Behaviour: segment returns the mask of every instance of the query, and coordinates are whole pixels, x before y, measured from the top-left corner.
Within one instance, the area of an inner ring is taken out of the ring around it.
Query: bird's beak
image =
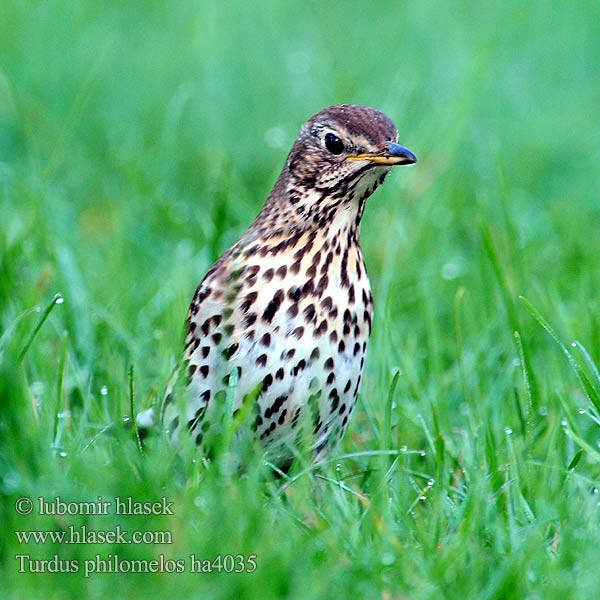
[[[405,165],[417,163],[417,157],[408,149],[394,142],[388,142],[384,151],[380,153],[365,153],[347,157],[347,160],[358,161],[367,161],[373,164],[390,166],[397,165]]]

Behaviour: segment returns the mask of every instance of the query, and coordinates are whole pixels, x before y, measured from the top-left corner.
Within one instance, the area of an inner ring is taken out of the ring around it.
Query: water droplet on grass
[[[30,388],[31,393],[35,396],[39,396],[43,394],[45,390],[45,386],[43,382],[41,381],[35,381],[31,383]]]
[[[16,471],[8,471],[0,481],[0,488],[3,492],[7,494],[11,494],[15,492],[19,487],[21,483],[21,479],[19,475]]]
[[[441,273],[442,277],[446,280],[452,280],[457,278],[460,274],[460,267],[456,264],[452,262],[448,262],[442,266]]]
[[[578,410],[578,414],[582,415],[586,413],[586,409],[582,408],[579,408]]]
[[[512,428],[511,428],[507,426],[506,428],[505,426],[505,432],[507,435],[511,435],[513,432]]]
[[[383,565],[388,566],[392,565],[395,561],[395,556],[391,553],[387,552],[382,555],[381,561]]]
[[[64,299],[62,295],[61,294],[57,294],[55,297],[55,304],[62,304],[64,303]]]
[[[432,487],[435,483],[435,479],[431,478],[429,480],[428,478],[427,485],[428,487]]]
[[[103,396],[107,396],[108,394],[108,387],[105,385],[103,385],[100,389],[100,394]]]
[[[283,147],[286,141],[284,129],[280,127],[271,127],[265,134],[265,141],[269,147],[278,149]]]

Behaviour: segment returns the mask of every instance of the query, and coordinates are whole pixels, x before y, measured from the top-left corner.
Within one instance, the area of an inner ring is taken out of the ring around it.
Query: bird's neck
[[[309,237],[316,240],[320,239],[343,238],[348,245],[359,244],[360,225],[366,199],[369,194],[359,193],[355,190],[341,197],[332,197],[316,188],[299,187],[294,180],[289,178],[280,178],[267,200],[263,208],[248,231],[252,236],[267,240],[271,238],[287,238]]]

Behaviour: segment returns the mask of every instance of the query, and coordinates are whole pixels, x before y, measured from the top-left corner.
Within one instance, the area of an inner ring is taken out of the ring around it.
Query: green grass
[[[597,294],[600,269],[599,3],[590,3],[346,2],[23,2],[8,0],[0,5],[0,577],[3,598],[195,597],[200,598],[592,598],[600,587],[597,563],[600,534],[600,377],[600,305]],[[420,164],[394,173],[368,204],[361,234],[377,307],[359,407],[338,454],[324,470],[300,469],[292,482],[274,480],[256,452],[248,451],[246,475],[239,477],[221,460],[209,464],[175,457],[159,438],[150,439],[141,454],[133,431],[121,425],[124,416],[151,405],[160,396],[179,351],[186,308],[200,276],[252,221],[271,187],[302,121],[320,108],[340,101],[368,104],[386,111],[398,124],[401,142],[416,152]],[[173,501],[174,516],[20,516],[14,506],[19,497],[76,502],[125,498]],[[117,554],[120,560],[187,559],[182,574],[18,573],[18,554],[78,561]],[[174,537],[171,545],[72,545],[19,543],[14,531],[65,528],[84,524],[91,530],[169,530]],[[189,573],[189,555],[257,555],[255,573]]]

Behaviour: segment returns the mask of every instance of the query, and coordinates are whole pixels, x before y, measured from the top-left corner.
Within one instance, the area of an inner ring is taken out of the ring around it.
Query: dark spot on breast
[[[269,283],[272,279],[274,275],[274,270],[273,268],[269,268],[263,273],[262,278],[264,280]]]
[[[343,353],[345,350],[345,342],[343,339],[339,341],[338,347],[338,351],[339,353]]]
[[[326,333],[328,328],[327,322],[324,318],[319,325],[319,326],[315,328],[313,332],[313,336],[315,339]]]
[[[338,335],[336,331],[335,330],[331,332],[329,338],[331,343],[333,344],[337,343],[338,337]]]
[[[292,348],[293,349],[286,350],[282,352],[281,357],[282,360],[288,360],[294,357],[296,350]]]
[[[285,418],[287,414],[287,409],[284,409],[279,417],[278,422],[279,425],[283,425]]]
[[[304,332],[304,327],[300,326],[298,326],[293,330],[292,335],[298,339],[299,339],[303,336]]]
[[[335,378],[335,376],[334,372],[330,372],[328,376],[326,381],[326,385],[330,385],[334,382]]]
[[[355,300],[355,295],[354,286],[355,285],[351,284],[348,290],[348,300],[349,304],[354,304]]]
[[[276,274],[279,278],[283,279],[286,276],[287,272],[287,267],[286,265],[282,265],[277,269]]]
[[[328,371],[329,371],[333,370],[334,364],[333,358],[332,357],[328,357],[324,363],[324,368]]]
[[[270,346],[271,340],[271,335],[267,332],[261,337],[260,342],[263,346],[268,347]]]
[[[290,272],[293,274],[298,274],[301,268],[301,261],[299,260],[292,264],[292,265],[290,268]]]
[[[211,320],[210,318],[205,320],[201,326],[201,330],[203,335],[207,336],[209,332],[211,324]]]
[[[229,360],[235,353],[238,349],[239,347],[239,343],[235,343],[230,346],[222,351],[222,356],[227,360]]]
[[[301,359],[294,368],[293,367],[292,374],[293,376],[297,376],[299,372],[301,372],[306,366],[306,361],[303,359]]]
[[[264,378],[262,383],[262,387],[261,391],[262,393],[266,393],[269,387],[272,385],[273,381],[273,377],[269,372]]]
[[[320,349],[317,347],[315,347],[312,351],[310,356],[309,359],[311,362],[318,359],[320,356]]]
[[[262,367],[266,366],[267,362],[267,356],[266,354],[262,354],[257,358],[256,362],[257,366],[261,366]]]
[[[326,311],[329,311],[331,308],[333,303],[332,298],[331,296],[328,296],[322,300],[320,304],[321,308]]]
[[[199,370],[203,377],[205,378],[208,376],[209,370],[209,366],[207,365],[203,365],[201,366],[200,366]]]
[[[194,374],[197,369],[197,365],[191,364],[189,364],[188,367],[188,374],[190,378],[193,377]]]
[[[317,296],[321,296],[327,287],[329,282],[327,274],[324,274],[319,281],[316,288],[315,293]]]
[[[244,298],[240,306],[240,309],[244,315],[256,300],[258,295],[256,291],[248,293]]]
[[[291,301],[296,302],[301,299],[301,292],[300,288],[296,286],[292,286],[287,292],[287,296]]]
[[[202,358],[207,358],[210,352],[211,348],[210,346],[203,346],[201,349],[201,354]]]
[[[292,428],[295,428],[297,425],[301,411],[301,407],[297,407],[294,413],[291,424]]]
[[[313,304],[309,304],[305,309],[303,312],[304,317],[308,323],[313,321],[316,313],[315,308]]]
[[[305,282],[305,283],[302,288],[301,293],[301,297],[307,296],[307,295],[311,294],[314,290],[314,282],[311,278]]]
[[[297,303],[291,304],[287,311],[287,315],[292,318],[296,317],[298,313],[299,309]]]
[[[245,327],[249,327],[253,325],[256,321],[257,317],[256,313],[252,312],[247,315],[244,321],[245,325]]]
[[[263,419],[261,415],[257,415],[252,428],[255,432],[263,423]]]
[[[265,410],[265,418],[269,418],[273,415],[277,414],[287,399],[287,395],[279,395],[274,401],[272,405]]]
[[[213,342],[218,345],[221,341],[222,337],[222,334],[220,333],[214,333],[212,337]]]
[[[332,401],[331,408],[331,412],[334,412],[337,408],[339,404],[339,395],[336,388],[333,388],[330,393],[329,397]]]
[[[341,283],[342,287],[348,287],[349,283],[348,275],[347,271],[348,255],[348,249],[346,248],[343,255],[340,266],[340,271]]]
[[[279,309],[284,296],[284,292],[280,288],[275,294],[273,298],[269,303],[266,308],[262,316],[263,321],[266,321],[267,323],[271,323],[274,316]]]
[[[276,372],[275,377],[278,380],[283,380],[284,376],[284,369],[280,367]]]
[[[323,264],[320,271],[322,275],[323,274],[326,273],[330,264],[332,263],[333,259],[333,253],[331,250],[327,255],[326,259]]]

